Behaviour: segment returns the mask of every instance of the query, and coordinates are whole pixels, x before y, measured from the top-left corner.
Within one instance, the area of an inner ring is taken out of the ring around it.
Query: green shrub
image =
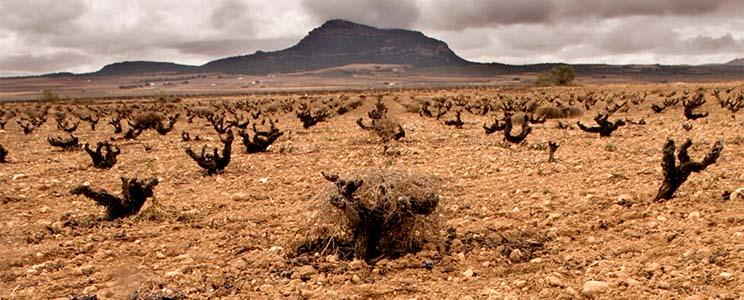
[[[570,85],[575,78],[575,72],[573,68],[569,65],[562,64],[553,68],[546,72],[541,73],[538,77],[537,81],[537,85],[543,86],[558,85]]]
[[[52,102],[59,101],[60,99],[60,97],[56,94],[48,90],[44,90],[42,93],[40,100],[42,102]]]

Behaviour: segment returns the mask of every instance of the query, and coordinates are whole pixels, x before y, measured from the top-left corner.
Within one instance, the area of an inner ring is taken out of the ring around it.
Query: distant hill
[[[737,66],[744,66],[744,58],[737,58],[739,59],[735,59],[727,63],[726,64],[726,65]]]
[[[454,53],[446,43],[426,36],[420,32],[400,29],[380,29],[339,19],[328,21],[312,31],[296,45],[287,49],[273,52],[257,52],[251,55],[232,57],[218,60],[205,64],[200,69],[207,72],[244,73],[265,73],[306,71],[355,64],[400,64],[421,67],[461,66],[471,64]]]
[[[184,65],[166,62],[136,61],[128,61],[124,62],[114,63],[105,66],[100,70],[89,75],[112,76],[123,76],[138,75],[162,73],[187,73],[197,71],[198,67],[194,66]]]

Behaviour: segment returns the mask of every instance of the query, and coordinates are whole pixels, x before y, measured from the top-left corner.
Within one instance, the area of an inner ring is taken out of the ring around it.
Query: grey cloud
[[[695,16],[719,12],[725,8],[742,7],[742,2],[738,0],[708,0],[704,1],[696,0],[655,0],[651,1],[645,0],[605,1],[588,0],[573,0],[571,4],[565,6],[562,13],[569,16],[584,17],[601,17],[606,18],[632,16]]]
[[[665,17],[664,22],[659,22],[656,17],[630,17],[597,22],[588,27],[583,24],[562,24],[558,26],[539,24],[503,26],[490,29],[490,34],[495,40],[491,58],[497,61],[513,63],[532,62],[539,62],[548,58],[553,61],[617,63],[654,63],[658,62],[687,64],[725,62],[729,58],[740,57],[744,51],[744,39],[737,37],[731,33],[721,32],[715,33],[701,32],[692,37],[686,30],[677,30],[689,22],[689,18],[673,17]],[[718,59],[713,61],[707,61],[703,59]]]
[[[70,23],[84,15],[88,9],[83,0],[73,0],[62,3],[54,0],[32,0],[24,1],[0,0],[0,28],[8,28],[20,32],[42,33],[42,34],[59,32],[63,29],[69,27]]]
[[[692,0],[626,0],[622,1],[606,0],[514,0],[480,1],[444,0],[428,0],[419,25],[444,30],[461,30],[474,27],[505,26],[519,24],[555,24],[563,22],[582,23],[600,19],[639,16],[703,16],[709,14],[717,14],[729,16],[734,16],[744,10],[744,1],[738,0],[712,0],[708,1]]]
[[[510,26],[498,31],[496,35],[499,42],[502,46],[506,47],[526,53],[535,52],[557,52],[567,47],[578,45],[587,41],[587,37],[593,35],[592,29],[581,26],[570,26],[554,27],[542,25],[536,25],[518,25]]]
[[[637,22],[630,22],[617,26],[610,31],[597,34],[596,43],[599,52],[607,53],[622,54],[644,52],[653,52],[661,54],[689,54],[739,52],[744,53],[744,40],[735,38],[729,33],[725,33],[718,36],[705,35],[701,34],[691,38],[686,38],[676,31],[665,25],[648,20]]]
[[[229,0],[221,3],[212,13],[210,17],[211,22],[217,29],[224,29],[229,27],[238,26],[242,27],[243,30],[252,31],[252,23],[249,17],[248,5],[242,1],[236,0]]]
[[[169,48],[178,50],[180,53],[213,57],[219,57],[241,55],[256,51],[256,50],[269,51],[282,49],[290,46],[298,41],[300,37],[295,38],[284,38],[262,39],[230,39],[208,40],[192,41],[177,43],[169,46]]]
[[[48,72],[48,70],[64,70],[85,63],[88,58],[86,55],[69,51],[58,52],[40,55],[27,54],[4,56],[0,57],[0,66],[2,66],[3,72],[14,73],[35,73]]]
[[[605,32],[596,32],[591,40],[594,40],[599,49],[608,53],[630,53],[663,47],[667,45],[673,45],[678,43],[679,38],[678,34],[666,26],[650,21],[631,21],[621,23],[610,30]]]
[[[331,19],[344,19],[355,22],[387,28],[410,28],[418,20],[420,13],[418,5],[414,1],[400,0],[360,0],[356,1],[348,0],[302,0],[302,5],[316,22],[322,22]]]
[[[700,35],[693,38],[683,40],[680,46],[674,49],[684,49],[688,50],[687,53],[704,53],[727,52],[740,53],[744,56],[744,39],[736,39],[729,33],[719,37],[704,36]]]
[[[493,1],[469,1],[447,0],[434,0],[428,2],[421,22],[423,26],[429,26],[444,30],[461,30],[473,27],[486,27],[492,25],[526,24],[547,22],[556,8],[551,1],[531,0]]]

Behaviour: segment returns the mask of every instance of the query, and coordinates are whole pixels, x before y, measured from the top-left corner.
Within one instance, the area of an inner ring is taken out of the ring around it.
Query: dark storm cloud
[[[609,54],[626,54],[640,52],[654,52],[664,54],[693,54],[716,53],[734,53],[738,52],[744,54],[744,39],[736,39],[729,33],[717,35],[698,35],[690,37],[685,37],[679,32],[674,30],[667,25],[656,22],[648,18],[622,23],[605,32],[595,32],[593,40],[598,52]]]
[[[86,13],[87,9],[84,1],[80,0],[74,0],[66,1],[60,6],[60,1],[50,0],[34,0],[22,1],[0,0],[0,28],[11,29],[17,32],[27,32],[43,34],[59,32],[68,27],[71,22],[79,18]]]
[[[737,52],[744,56],[744,39],[735,39],[730,33],[719,37],[699,36],[683,40],[681,46],[673,48],[678,50],[685,49],[685,52],[691,51],[695,53],[705,53],[717,51],[724,51]]]
[[[59,52],[50,54],[36,55],[28,54],[4,56],[0,57],[0,65],[3,69],[3,71],[12,72],[35,72],[39,73],[44,72],[48,72],[48,70],[62,70],[73,67],[82,63],[85,63],[88,58],[87,56],[79,53],[71,52]]]
[[[272,51],[293,45],[307,33],[327,20],[339,18],[380,27],[413,29],[448,43],[454,51],[467,59],[484,62],[499,62],[519,64],[549,61],[621,63],[689,63],[693,64],[723,62],[744,55],[744,0],[496,0],[486,1],[464,0],[181,0],[138,0],[116,1],[76,0],[0,0],[0,76],[64,71],[87,72],[98,70],[105,64],[125,60],[158,60],[197,65],[227,56],[250,54],[257,50]]]
[[[258,15],[252,7],[257,2],[252,0],[208,1],[203,0],[179,1],[105,1],[79,0],[60,1],[48,0],[0,0],[0,60],[0,76],[11,74],[28,74],[63,71],[88,72],[98,70],[105,64],[123,60],[165,60],[197,65],[229,55],[238,55],[251,53],[257,50],[275,50],[292,44],[287,39],[299,39],[304,32],[294,33],[299,28],[305,31],[304,26],[295,26],[296,21],[284,21],[286,6],[280,2],[261,5]],[[71,53],[88,59],[71,59]]]
[[[727,8],[733,9],[737,7],[742,8],[742,1],[737,0],[651,0],[598,1],[594,0],[573,0],[572,3],[561,9],[563,15],[582,18],[585,17],[598,17],[607,18],[633,16],[696,16],[719,12]]]
[[[599,62],[608,63],[642,63],[693,64],[723,62],[744,55],[744,39],[725,32],[696,32],[689,30],[684,26],[691,26],[688,18],[668,18],[663,22],[658,22],[655,17],[634,17],[598,22],[589,27],[584,24],[565,24],[558,26],[535,24],[513,25],[487,29],[481,29],[481,35],[492,36],[496,50],[487,58],[493,60],[520,64],[522,60],[537,61]]]
[[[212,13],[210,19],[215,28],[224,29],[234,26],[238,26],[247,31],[251,31],[253,30],[247,4],[243,2],[235,0],[222,2]]]
[[[212,57],[219,57],[240,55],[262,50],[282,49],[290,46],[297,42],[302,37],[287,38],[259,39],[231,39],[209,40],[191,41],[178,43],[170,45],[169,48],[176,49],[181,53],[207,56]]]
[[[302,7],[318,22],[322,22],[330,19],[334,19],[338,18],[360,23],[387,28],[410,28],[418,19],[420,14],[418,5],[413,1],[389,0],[363,0],[359,1],[339,0],[302,0]]]
[[[556,8],[552,2],[539,0],[486,1],[433,0],[428,2],[421,23],[426,26],[444,30],[460,30],[472,27],[486,27],[492,25],[503,25],[547,22]]]
[[[744,7],[744,1],[738,0],[633,0],[616,1],[610,0],[512,0],[486,1],[437,0],[430,0],[425,7],[421,25],[443,30],[460,30],[472,27],[502,26],[520,24],[550,24],[562,22],[572,22],[577,23],[595,19],[614,18],[636,16],[697,16],[716,13],[721,13],[726,15],[740,13]]]

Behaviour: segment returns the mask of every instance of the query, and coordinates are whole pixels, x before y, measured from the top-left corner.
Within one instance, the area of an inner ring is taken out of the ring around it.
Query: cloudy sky
[[[444,41],[459,55],[473,61],[519,64],[545,62],[596,63],[624,64],[631,63],[692,64],[718,63],[744,56],[744,0],[480,0],[274,0],[270,1],[246,0],[0,0],[0,76],[35,74],[61,71],[84,72],[94,71],[111,62],[130,60],[157,60],[199,65],[217,58],[252,53],[258,50],[277,50],[291,46],[311,30],[329,19],[340,18],[381,27],[414,29]]]

